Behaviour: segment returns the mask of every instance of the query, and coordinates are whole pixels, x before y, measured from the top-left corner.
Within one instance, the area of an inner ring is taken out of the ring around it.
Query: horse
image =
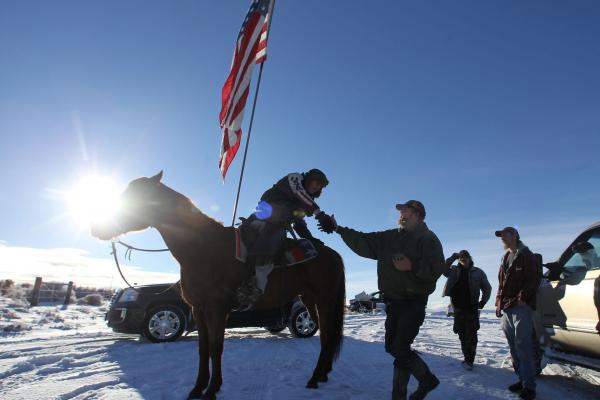
[[[163,184],[162,171],[155,176],[138,178],[131,181],[121,196],[121,206],[111,222],[91,225],[91,234],[102,240],[109,240],[132,231],[140,231],[151,227],[157,229],[172,254],[180,265],[182,298],[191,308],[198,329],[199,361],[197,379],[187,398],[215,399],[222,384],[222,370],[221,363],[226,322],[229,313],[236,304],[236,289],[250,277],[247,266],[235,258],[236,243],[234,227],[227,227],[206,215],[196,207],[190,199]],[[319,256],[301,264],[288,267],[277,268],[272,271],[265,292],[254,306],[256,310],[275,308],[299,296],[320,329],[320,352],[316,366],[306,385],[307,388],[318,388],[319,382],[326,382],[333,363],[338,357],[342,347],[345,303],[345,273],[342,258],[336,251],[322,244],[314,243]]]

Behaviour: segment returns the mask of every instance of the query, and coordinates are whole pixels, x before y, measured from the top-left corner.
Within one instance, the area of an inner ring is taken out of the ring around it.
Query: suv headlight
[[[138,296],[139,293],[135,290],[131,288],[126,288],[122,293],[119,299],[119,302],[132,302],[137,300]]]

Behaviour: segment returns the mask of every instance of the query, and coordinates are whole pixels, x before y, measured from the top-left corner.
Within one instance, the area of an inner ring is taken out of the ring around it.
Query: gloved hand
[[[324,232],[329,234],[333,232],[334,232],[337,227],[334,219],[330,216],[323,212],[321,212],[315,216],[318,222],[317,227],[318,225],[318,229]]]
[[[485,305],[486,304],[482,301],[481,300],[478,304],[478,309],[481,309],[479,310],[483,309],[483,308]]]
[[[452,254],[452,258],[455,260],[459,259],[460,255],[459,257],[459,253],[456,253],[456,252]]]

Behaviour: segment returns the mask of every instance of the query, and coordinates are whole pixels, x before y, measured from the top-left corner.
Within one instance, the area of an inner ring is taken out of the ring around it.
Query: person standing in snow
[[[536,398],[536,392],[533,332],[533,310],[535,310],[537,293],[541,277],[535,255],[521,242],[519,232],[513,227],[507,227],[494,233],[501,238],[506,251],[501,260],[499,271],[499,283],[496,301],[496,317],[502,318],[501,325],[508,342],[513,363],[520,380],[507,388],[512,392],[519,393],[520,399],[531,400]]]
[[[478,341],[477,332],[480,328],[479,319],[479,310],[483,308],[491,296],[491,286],[484,271],[474,266],[472,258],[467,250],[462,250],[446,260],[445,269],[443,273],[448,279],[444,288],[442,296],[450,296],[454,312],[454,319],[453,330],[459,337],[464,358],[462,364],[465,369],[472,370]],[[452,264],[458,260],[458,265]],[[480,292],[482,296],[479,301]]]
[[[416,337],[425,317],[425,310],[429,295],[435,290],[436,282],[444,270],[444,258],[442,246],[436,235],[430,231],[424,221],[426,214],[423,204],[415,200],[410,200],[405,203],[396,205],[396,209],[400,211],[399,228],[379,232],[365,233],[338,225],[333,216],[329,217],[335,230],[349,247],[358,255],[377,260],[378,287],[383,292],[387,303],[387,315],[385,323],[385,350],[394,357],[394,367],[392,400],[406,399],[409,379],[412,374],[419,382],[417,390],[410,395],[409,399],[414,400],[424,399],[428,393],[439,385],[439,381],[419,355],[411,349],[411,345]]]

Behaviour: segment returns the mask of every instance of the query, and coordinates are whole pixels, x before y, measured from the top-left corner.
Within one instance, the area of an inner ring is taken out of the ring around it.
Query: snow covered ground
[[[104,320],[105,307],[79,306],[48,306],[29,308],[24,304],[0,297],[0,399],[184,399],[194,383],[197,365],[197,343],[193,334],[174,343],[152,344],[133,336],[116,334],[106,327]],[[391,359],[383,350],[384,316],[347,314],[344,347],[328,382],[313,390],[303,388],[315,365],[319,347],[319,338],[295,339],[285,331],[279,334],[271,334],[260,328],[227,330],[223,362],[224,381],[219,399],[340,399],[365,400],[390,399]],[[461,354],[458,338],[452,332],[452,320],[441,310],[431,310],[414,345],[443,383],[427,399],[496,399],[517,398],[504,388],[516,380],[507,362],[508,348],[500,332],[499,322],[490,310],[482,315],[476,368],[470,373],[460,367]],[[538,381],[538,399],[600,399],[600,372],[551,360]],[[415,382],[411,381],[411,389],[415,389]]]

